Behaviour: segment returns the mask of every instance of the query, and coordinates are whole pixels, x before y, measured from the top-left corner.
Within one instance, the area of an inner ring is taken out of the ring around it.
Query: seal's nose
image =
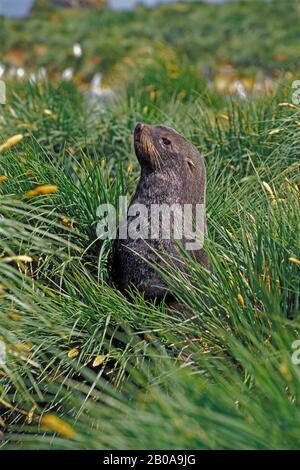
[[[134,132],[134,137],[136,141],[140,141],[140,138],[142,130],[144,126],[145,125],[139,122],[138,124],[137,122]]]
[[[138,122],[136,125],[135,130],[136,133],[140,133],[142,130],[144,126],[142,123]]]

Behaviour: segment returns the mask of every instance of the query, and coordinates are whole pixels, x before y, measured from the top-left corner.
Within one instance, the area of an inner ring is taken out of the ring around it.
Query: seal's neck
[[[165,169],[158,171],[151,171],[148,169],[142,168],[139,182],[136,194],[139,198],[151,203],[152,202],[158,203],[161,201],[165,203],[173,203],[178,201],[181,199],[183,188],[183,179],[173,171]]]

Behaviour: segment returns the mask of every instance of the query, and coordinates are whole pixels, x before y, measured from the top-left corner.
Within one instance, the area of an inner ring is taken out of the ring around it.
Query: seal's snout
[[[139,122],[138,124],[137,122],[134,132],[134,138],[136,142],[140,142],[140,141],[142,130],[144,126],[145,125]]]

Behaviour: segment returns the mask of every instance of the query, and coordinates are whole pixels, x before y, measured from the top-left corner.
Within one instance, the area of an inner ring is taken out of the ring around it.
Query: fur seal
[[[140,164],[141,170],[139,182],[134,196],[128,208],[126,219],[127,225],[136,220],[137,215],[132,212],[133,208],[142,206],[148,210],[147,214],[139,213],[139,226],[149,226],[153,220],[151,208],[163,205],[167,207],[183,207],[187,205],[191,206],[193,211],[193,224],[195,217],[194,209],[198,205],[205,206],[206,176],[204,161],[197,149],[181,135],[171,128],[161,125],[154,126],[137,123],[134,132],[134,145],[136,156]],[[129,236],[125,239],[116,239],[113,254],[112,279],[116,287],[125,294],[128,288],[133,288],[144,294],[146,300],[155,299],[160,300],[164,297],[173,298],[170,289],[153,264],[159,268],[166,268],[166,257],[172,256],[175,264],[180,270],[185,270],[181,252],[178,241],[171,236],[168,240],[162,236],[162,219],[156,219],[157,223],[154,232],[148,233],[148,237],[138,236],[133,239]],[[192,255],[203,265],[208,268],[208,257],[203,248],[192,250]],[[171,222],[171,230],[176,226],[176,216],[174,212]],[[205,216],[203,213],[203,232],[206,232]],[[183,243],[189,238],[184,234],[182,238]],[[160,251],[160,257],[154,250]]]

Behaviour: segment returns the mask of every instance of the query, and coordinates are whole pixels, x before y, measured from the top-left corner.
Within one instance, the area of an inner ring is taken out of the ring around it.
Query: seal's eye
[[[171,144],[171,141],[170,140],[166,138],[162,138],[162,140],[163,144],[167,146]]]

